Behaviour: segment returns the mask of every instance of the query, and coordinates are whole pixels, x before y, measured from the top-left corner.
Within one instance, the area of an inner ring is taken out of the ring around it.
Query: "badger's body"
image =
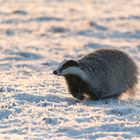
[[[62,76],[66,79],[66,84],[67,82],[69,92],[75,97],[81,100],[84,99],[84,98],[86,94],[90,96],[91,98],[96,99],[112,97],[116,97],[120,96],[123,92],[130,91],[134,89],[137,82],[137,68],[134,62],[127,54],[123,52],[118,50],[106,49],[99,49],[88,55],[76,61],[74,60],[66,60],[61,63],[57,70],[54,71],[54,74]]]

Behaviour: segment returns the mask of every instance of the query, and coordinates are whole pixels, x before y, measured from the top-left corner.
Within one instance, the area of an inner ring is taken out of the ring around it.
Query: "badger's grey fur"
[[[113,49],[99,49],[76,61],[74,60],[64,60],[55,71],[53,71],[54,74],[59,76],[63,76],[66,80],[68,87],[69,92],[76,98],[82,100],[84,99],[86,94],[90,96],[92,99],[96,99],[112,97],[116,97],[120,96],[123,92],[130,91],[134,89],[137,82],[137,77],[138,73],[137,68],[133,60],[125,53],[119,50]]]

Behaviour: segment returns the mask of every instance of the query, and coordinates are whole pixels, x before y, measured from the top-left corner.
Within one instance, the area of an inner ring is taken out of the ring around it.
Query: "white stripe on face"
[[[56,70],[59,71],[62,66],[68,61],[70,61],[65,59],[60,63],[60,64]]]
[[[63,70],[61,74],[64,76],[64,75],[68,75],[69,74],[78,76],[82,79],[86,81],[90,81],[87,79],[89,79],[85,72],[78,67],[72,66],[70,67],[69,67]]]

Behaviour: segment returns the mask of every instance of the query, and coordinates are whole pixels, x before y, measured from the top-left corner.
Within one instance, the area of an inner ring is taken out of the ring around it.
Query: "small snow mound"
[[[15,92],[19,90],[13,89],[15,88],[5,87],[1,87],[0,90],[0,92]]]
[[[11,13],[14,14],[26,16],[28,14],[27,11],[23,10],[16,10]]]
[[[137,111],[133,108],[129,107],[118,107],[120,108],[111,109],[108,111],[108,115],[120,115],[120,116],[124,115],[128,115],[136,112]]]
[[[0,110],[0,120],[7,119],[11,114],[12,116],[12,112],[10,110],[6,109],[2,110]]]
[[[61,123],[69,121],[68,120],[68,119],[60,117],[61,118],[45,118],[43,119],[46,123],[47,124],[53,125],[57,125]]]
[[[53,27],[48,31],[56,33],[65,33],[71,31],[69,29],[62,27]]]
[[[14,96],[13,97],[17,100],[21,101],[22,102],[36,103],[42,102],[40,101],[45,101],[47,98],[43,96],[31,95],[32,94],[21,93],[23,94],[18,94]]]

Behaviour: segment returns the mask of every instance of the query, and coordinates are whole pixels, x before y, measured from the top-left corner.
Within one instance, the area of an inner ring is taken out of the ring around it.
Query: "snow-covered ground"
[[[58,140],[77,139],[81,140],[90,139],[92,140],[97,139],[104,140],[115,139],[119,140],[126,139],[140,139],[140,84],[137,85],[137,96],[132,100],[119,100],[109,99],[97,101],[85,101],[79,102],[70,95],[68,93],[63,78],[52,75],[52,70],[65,58],[76,58],[93,51],[98,48],[116,48],[124,51],[133,57],[139,68],[140,64],[140,0],[0,0],[0,140],[23,140]]]

